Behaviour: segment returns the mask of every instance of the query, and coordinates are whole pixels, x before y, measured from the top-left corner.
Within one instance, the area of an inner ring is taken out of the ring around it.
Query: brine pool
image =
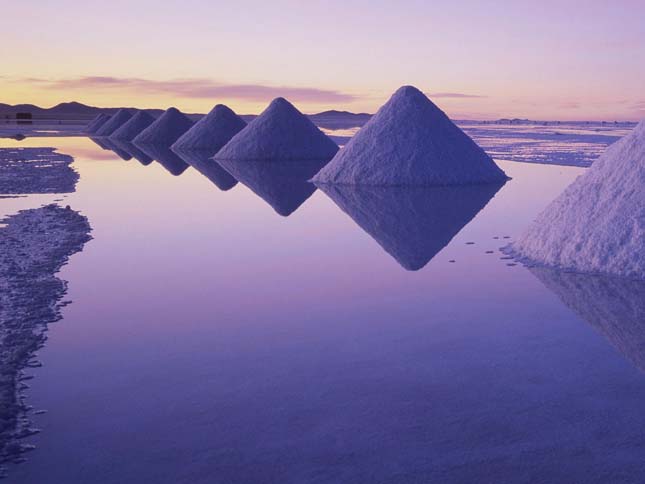
[[[301,183],[282,183],[258,170],[226,192],[197,170],[128,161],[84,138],[33,138],[20,142],[0,140],[0,146],[53,146],[74,157],[80,179],[75,193],[0,200],[0,216],[60,199],[89,218],[93,238],[58,274],[70,284],[62,321],[50,325],[47,344],[37,355],[43,366],[32,370],[26,402],[45,413],[30,416],[40,433],[26,440],[36,446],[23,464],[10,466],[7,483],[642,483],[645,479],[645,291],[642,283],[528,268],[506,259],[499,249],[518,235],[544,206],[584,170],[580,168],[498,161],[513,180],[486,192],[331,193],[313,192]]]

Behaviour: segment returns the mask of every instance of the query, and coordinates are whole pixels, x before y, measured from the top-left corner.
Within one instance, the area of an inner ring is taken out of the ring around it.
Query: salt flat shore
[[[70,166],[73,161],[72,157],[56,152],[54,148],[0,148],[0,194],[7,195],[45,193],[72,193],[79,178],[78,173]]]
[[[91,229],[87,218],[72,210],[55,205],[46,206],[22,211],[3,220],[4,227],[0,228],[0,457],[0,464],[15,460],[30,447],[19,443],[20,439],[35,432],[30,427],[22,392],[26,387],[22,381],[28,378],[24,373],[25,368],[41,366],[35,358],[35,352],[42,347],[46,339],[47,325],[61,318],[62,299],[66,292],[66,282],[54,276],[73,254],[81,250],[90,237]]]

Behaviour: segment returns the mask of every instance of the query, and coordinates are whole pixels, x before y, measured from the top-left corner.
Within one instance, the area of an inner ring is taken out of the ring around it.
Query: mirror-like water
[[[645,349],[638,341],[643,320],[642,287],[533,271],[508,261],[499,251],[553,198],[580,173],[580,168],[499,162],[512,181],[474,198],[437,194],[437,212],[411,194],[406,201],[389,193],[346,194],[315,191],[289,200],[282,187],[256,169],[224,192],[199,166],[122,159],[84,138],[24,140],[22,146],[53,146],[74,157],[80,177],[76,192],[65,196],[64,202],[90,219],[93,237],[58,275],[70,283],[63,320],[50,326],[48,344],[37,354],[44,367],[33,370],[27,402],[48,413],[31,417],[42,432],[28,440],[37,446],[22,465],[11,467],[8,483],[125,483],[208,483],[577,482],[592,483],[641,482],[645,471],[645,376],[640,369]],[[47,195],[0,200],[0,214],[9,214],[62,196]],[[0,146],[17,146],[5,139]],[[437,223],[423,225],[432,216]]]

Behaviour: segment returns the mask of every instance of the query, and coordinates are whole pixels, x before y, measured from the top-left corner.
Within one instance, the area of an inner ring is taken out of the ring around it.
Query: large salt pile
[[[176,151],[187,150],[209,151],[211,156],[218,152],[229,140],[246,126],[246,122],[225,105],[218,104],[212,110],[185,133],[172,145],[172,149]]]
[[[130,119],[134,115],[129,110],[125,109],[119,109],[113,116],[94,133],[97,136],[109,136],[113,133]]]
[[[85,132],[91,134],[95,133],[98,129],[110,119],[109,115],[102,113],[94,118],[85,128]]]
[[[361,129],[334,158],[313,180],[317,183],[333,183],[337,184],[397,186],[414,185],[428,186],[437,185],[460,185],[502,182],[507,179],[506,175],[484,151],[419,90],[410,86],[404,86],[397,90],[391,98]]]
[[[406,270],[416,271],[422,268],[456,236],[487,204],[495,195],[503,183],[463,186],[420,187],[320,185],[321,189],[348,215]]]
[[[172,107],[164,112],[160,117],[140,133],[132,140],[136,145],[148,144],[152,144],[169,147],[182,135],[193,126],[193,122],[176,108]]]
[[[510,248],[514,253],[535,263],[583,272],[612,274],[637,279],[645,279],[645,121],[642,121],[632,132],[609,147],[584,174],[579,177],[554,201],[541,213],[529,228]]]
[[[154,122],[155,118],[146,111],[138,111],[135,115],[110,135],[110,138],[125,141],[131,141],[140,133]]]
[[[297,210],[316,190],[316,186],[308,181],[327,161],[321,160],[302,160],[281,162],[277,161],[268,163],[264,160],[247,160],[241,161],[223,160],[217,162],[238,181],[247,187],[266,202],[280,215],[287,217]]]
[[[309,119],[283,98],[276,98],[270,104],[265,111],[252,121],[241,131],[236,135],[215,155],[214,159],[235,160],[291,161],[298,160],[330,160],[338,150],[338,146],[315,126]]]

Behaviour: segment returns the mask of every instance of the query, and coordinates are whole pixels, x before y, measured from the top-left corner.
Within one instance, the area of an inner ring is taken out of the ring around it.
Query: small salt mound
[[[328,196],[406,270],[415,271],[421,269],[455,237],[488,203],[504,184],[500,183],[463,186],[418,187],[378,186],[350,186],[323,184],[319,187]]]
[[[119,109],[113,116],[94,133],[97,136],[109,136],[113,133],[130,119],[134,115],[129,110],[123,109]]]
[[[152,144],[169,147],[182,135],[193,126],[193,122],[176,108],[172,107],[167,110],[155,121],[134,138],[133,142],[138,145],[147,144]]]
[[[246,126],[246,122],[225,105],[218,104],[205,116],[199,120],[196,124],[179,138],[172,146],[172,150],[197,150],[210,152],[210,157],[218,152],[229,140]]]
[[[207,178],[221,190],[226,191],[231,189],[238,183],[236,179],[223,168],[216,161],[211,158],[212,154],[211,150],[175,150],[173,145],[173,150],[178,155],[186,162]]]
[[[529,228],[509,249],[517,255],[539,264],[575,270],[579,272],[612,274],[637,279],[645,279],[645,121],[642,121],[632,132],[609,147],[584,174],[579,177],[555,200],[541,213]]]
[[[101,113],[94,118],[87,126],[84,132],[91,134],[95,133],[98,129],[110,119],[109,115]]]
[[[283,161],[306,160],[330,160],[338,150],[338,146],[315,126],[309,119],[283,98],[275,98],[264,112],[252,121],[241,131],[236,135],[215,155],[215,159],[232,160]]]
[[[269,163],[264,160],[257,161],[245,160],[240,161],[228,160],[218,160],[217,162],[238,181],[247,187],[266,202],[280,215],[286,217],[295,212],[316,190],[316,186],[308,181],[327,161],[321,160],[277,161]]]
[[[355,185],[408,186],[459,185],[503,182],[508,177],[483,150],[418,89],[410,86],[404,86],[397,90],[391,98],[361,129],[334,158],[313,180],[317,183],[327,183]]]
[[[145,111],[139,111],[124,124],[110,135],[110,138],[125,141],[131,141],[140,133],[154,122],[155,118]]]

